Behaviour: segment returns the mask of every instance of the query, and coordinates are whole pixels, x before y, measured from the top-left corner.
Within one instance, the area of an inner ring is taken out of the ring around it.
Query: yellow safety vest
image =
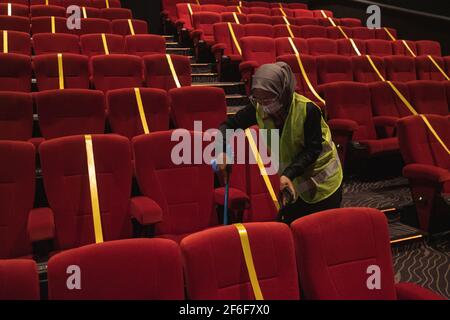
[[[304,201],[311,204],[319,202],[324,200],[333,194],[341,185],[343,178],[343,171],[336,148],[332,140],[331,132],[325,120],[321,116],[322,141],[322,151],[315,163],[305,170],[303,175],[294,179],[293,183],[296,189],[297,195]],[[309,99],[296,93],[294,93],[289,112],[284,125],[280,140],[279,147],[280,162],[279,167],[279,174],[281,174],[294,160],[297,155],[304,147],[304,123],[306,119],[307,111],[307,103],[312,103]],[[258,104],[256,115],[257,121],[259,128],[270,130],[275,128],[274,122],[270,118],[264,119],[266,116]],[[270,139],[267,143],[270,149]],[[269,131],[267,137],[271,136]]]

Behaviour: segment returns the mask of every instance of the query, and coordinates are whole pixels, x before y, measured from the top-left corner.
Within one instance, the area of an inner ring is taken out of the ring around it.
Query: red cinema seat
[[[0,31],[0,52],[7,53],[13,53],[27,55],[31,55],[31,46],[30,35],[27,33],[16,31]],[[7,42],[6,48],[4,43]],[[5,42],[5,35],[7,38]]]
[[[54,300],[183,300],[184,294],[183,271],[180,250],[175,242],[164,239],[128,239],[95,244],[62,252],[52,257],[48,263],[49,299]],[[67,271],[69,267],[74,265],[78,266],[81,271],[81,289],[70,289],[67,285]]]
[[[137,180],[141,191],[144,195],[156,201],[163,213],[161,222],[155,225],[155,237],[168,238],[180,242],[185,236],[217,225],[218,221],[214,203],[214,174],[209,163],[201,161],[198,165],[194,161],[194,153],[184,153],[183,159],[174,160],[171,155],[176,149],[181,135],[188,139],[183,145],[194,148],[194,140],[202,139],[202,134],[198,132],[192,132],[185,130],[171,131],[155,132],[148,135],[143,135],[133,138],[133,146]],[[200,142],[200,147],[206,146],[206,142]],[[182,155],[178,152],[177,157]],[[149,150],[156,150],[150,153]]]
[[[313,18],[314,17],[314,13],[310,10],[304,9],[293,9],[294,17],[298,18],[303,17],[309,17]]]
[[[239,66],[239,70],[241,74],[243,81],[246,82],[247,90],[249,90],[251,85],[251,77],[254,73],[255,69],[264,64],[270,63],[274,63],[276,60],[276,50],[275,43],[274,39],[266,37],[256,37],[252,36],[250,37],[245,37],[241,38],[241,42],[243,61]]]
[[[295,18],[295,25],[300,26],[319,26],[319,21],[317,18],[309,17],[302,17],[298,18]]]
[[[327,55],[336,55],[338,54],[338,50],[337,43],[335,40],[323,38],[310,38],[308,39],[307,40],[308,46],[308,50],[309,54],[314,56]]]
[[[115,89],[124,88],[141,87],[143,83],[142,75],[143,73],[143,63],[141,57],[122,54],[111,54],[109,55],[104,55],[92,57],[91,59],[93,74],[93,83],[96,89],[104,91]]]
[[[330,27],[326,27],[327,33],[327,38],[332,39],[348,39],[344,36],[343,31],[345,34],[348,38],[352,38],[352,30],[353,28],[342,26],[340,29],[333,26],[328,26]]]
[[[411,116],[401,119],[398,123],[398,132],[400,147],[403,158],[407,165],[403,168],[403,175],[409,179],[412,196],[416,207],[420,229],[433,233],[449,227],[448,211],[443,207],[439,208],[437,204],[441,194],[450,194],[450,162],[448,154],[442,145],[441,145],[420,116]],[[450,135],[450,116],[429,115],[425,115],[430,124],[447,148],[449,147]]]
[[[31,19],[31,30],[33,35],[41,33],[68,33],[72,33],[73,30],[68,29],[67,24],[67,19],[64,17],[35,17]],[[55,27],[54,32],[52,32],[52,19],[54,19],[54,25]]]
[[[358,54],[355,48],[354,44],[356,47],[361,55],[363,55],[366,53],[365,42],[362,40],[357,39],[353,39],[353,41],[354,45],[353,45],[351,41],[348,39],[340,39],[336,41],[338,49],[338,53],[339,55],[348,56],[357,56]]]
[[[180,128],[196,131],[194,121],[201,121],[203,131],[218,128],[222,122],[226,121],[226,113],[227,111],[225,95],[223,89],[214,87],[194,86],[187,87],[177,88],[169,90],[169,95],[171,103],[171,117],[176,128]]]
[[[373,40],[366,40],[365,42],[366,52],[368,55],[375,56],[383,57],[386,56],[390,56],[394,54],[392,45],[392,41],[376,39],[371,39]]]
[[[31,60],[30,56],[20,54],[10,53],[0,53],[0,91],[12,91],[31,92]]]
[[[442,57],[436,56],[432,56],[433,59],[444,73],[444,74],[440,71],[428,56],[419,56],[415,58],[417,76],[417,80],[429,80],[442,81],[446,80],[445,73],[445,66],[444,61]]]
[[[221,15],[221,20],[222,22],[226,22],[237,23],[236,19],[236,17],[240,24],[246,24],[247,22],[247,17],[245,14],[237,13],[233,14],[233,12],[222,12]]]
[[[390,137],[395,136],[396,121],[401,118],[410,115],[411,113],[408,108],[393,90],[389,84],[385,82],[377,81],[379,82],[373,82],[369,84],[374,122],[379,137]],[[407,101],[410,101],[409,91],[407,85],[404,83],[393,82],[395,86],[401,94],[405,97]]]
[[[104,96],[101,91],[81,89],[66,89],[64,90],[51,90],[40,92],[35,94],[35,100],[39,117],[39,123],[42,135],[46,140],[66,136],[88,134],[103,134],[105,125],[105,107]]]
[[[279,7],[271,8],[271,15],[274,16],[279,16],[294,17],[294,13],[292,9],[286,8],[281,8],[278,6]]]
[[[49,16],[62,17],[66,17],[66,8],[60,6],[50,5],[33,5],[31,6],[30,7],[30,16],[33,17],[42,17]]]
[[[375,32],[376,39],[388,40],[391,41],[392,39],[386,30],[387,29],[391,35],[395,38],[397,38],[397,33],[396,29],[390,28],[384,28],[384,27],[379,29],[375,29],[374,28]]]
[[[78,35],[92,34],[99,33],[112,33],[111,23],[109,20],[98,18],[81,18],[80,21],[80,29],[74,29],[74,33]]]
[[[219,13],[223,12],[225,8],[224,5],[220,4],[215,1],[211,1],[213,2],[208,4],[207,1],[203,0],[201,6],[201,12]]]
[[[100,9],[100,14],[101,18],[110,20],[123,19],[132,19],[133,15],[132,16],[132,12],[130,9],[120,8],[104,8]]]
[[[169,66],[166,54],[152,54],[144,57],[144,71],[146,87],[157,88],[168,90],[177,87]],[[181,86],[190,86],[192,81],[191,76],[191,67],[189,59],[187,56],[175,55],[170,55],[174,68]]]
[[[308,98],[317,103],[318,98],[314,96],[306,82],[300,70],[299,64],[297,59],[295,55],[290,54],[290,55],[277,56],[277,61],[281,61],[287,63],[291,68],[296,78],[296,92],[307,97]],[[307,55],[301,55],[301,59],[304,69],[313,88],[317,90],[317,68],[316,57],[311,56]]]
[[[221,61],[222,56],[226,56],[232,61],[241,61],[242,58],[236,45],[232,38],[232,36],[227,23],[218,23],[213,25],[214,37],[216,44],[211,48],[217,60]],[[245,31],[244,26],[239,24],[231,23],[236,39],[239,42],[242,37],[245,36]]]
[[[327,103],[327,110],[330,121],[329,124],[333,132],[333,137],[337,143],[341,145],[343,149],[339,151],[344,152],[348,142],[345,142],[346,138],[351,137],[351,141],[358,143],[365,148],[360,151],[363,156],[370,157],[398,151],[398,142],[397,138],[391,138],[379,139],[375,127],[371,105],[371,100],[370,91],[368,85],[363,83],[349,82],[338,82],[336,83],[330,83],[322,87],[324,98]],[[345,153],[343,155],[342,161],[345,159]]]
[[[387,220],[384,214],[377,209],[365,208],[343,208],[324,211],[296,220],[291,226],[293,233],[297,259],[297,266],[304,298],[312,300],[394,300],[439,299],[439,296],[417,285],[410,283],[401,283],[395,284]],[[371,289],[369,279],[376,269],[380,275],[379,289]],[[340,235],[341,242],[335,240],[337,235]]]
[[[295,53],[291,44],[289,38],[285,37],[283,38],[279,38],[275,39],[277,57],[284,55],[291,54],[295,54]],[[302,55],[307,54],[309,53],[307,39],[297,38],[292,39],[292,40],[298,52]]]
[[[30,239],[30,235],[35,237],[35,233],[28,233],[28,220],[33,208],[35,185],[35,148],[31,143],[19,141],[0,141],[0,178],[2,182],[2,187],[0,190],[0,218],[2,222],[2,231],[0,235],[0,259],[18,258],[22,257],[27,258],[31,257],[32,249],[32,240],[38,239]],[[5,284],[2,280],[0,288],[0,296]],[[2,112],[4,107],[0,105],[0,112]],[[4,123],[2,118],[0,123]]]
[[[0,15],[5,16],[14,16],[29,17],[29,9],[28,5],[19,4],[15,3],[11,3],[11,1],[8,1],[8,3],[0,3]]]
[[[0,91],[0,140],[19,140],[26,141],[32,138],[33,116],[33,103],[31,95],[28,93],[16,92]]]
[[[352,37],[355,39],[365,40],[376,39],[376,30],[374,29],[370,29],[366,27],[356,27],[352,28]]]
[[[113,132],[124,136],[130,139],[144,133],[144,129],[142,119],[140,114],[135,91],[133,88],[111,90],[107,92],[106,97],[109,123]],[[166,91],[161,89],[149,88],[139,88],[142,101],[142,105],[147,125],[149,132],[163,131],[169,129],[169,99]]]
[[[84,18],[102,18],[100,9],[91,7],[82,7],[81,10],[81,17]],[[72,12],[69,12],[69,16],[71,13]]]
[[[165,40],[162,36],[150,34],[140,34],[138,35],[130,35],[125,37],[125,50],[127,54],[136,55],[142,57],[146,55],[155,54],[164,54],[166,51],[166,44]]]
[[[379,76],[370,63],[366,56],[354,56],[356,57],[351,57],[352,61],[353,73],[354,77],[354,81],[366,83],[378,81],[382,81]],[[386,79],[385,64],[383,58],[374,56],[371,56],[371,59],[383,78]]]
[[[81,7],[85,6],[91,6],[91,0],[61,0],[61,5],[65,7],[73,6],[77,6]]]
[[[238,229],[233,225],[206,230],[186,237],[181,243],[181,249],[185,263],[185,272],[187,284],[187,294],[189,299],[196,300],[212,299],[217,300],[252,300],[256,298],[251,287]],[[247,230],[254,266],[263,298],[270,300],[296,300],[300,298],[296,268],[294,246],[291,233],[286,225],[280,223],[271,222],[267,223],[248,223],[244,225]]]
[[[28,17],[14,16],[1,15],[0,18],[0,30],[17,31],[21,32],[30,33],[30,21]]]
[[[83,55],[67,53],[63,53],[62,57],[63,73],[64,89],[89,89],[89,77],[88,58]],[[60,88],[58,54],[52,53],[48,54],[44,54],[33,57],[33,69],[36,75],[37,85],[39,91],[58,89]]]
[[[29,5],[29,1],[27,0],[0,0],[3,3],[9,3],[18,4],[25,5]]]
[[[292,37],[286,24],[279,24],[273,26],[274,34],[274,38],[288,37]],[[295,38],[296,38],[300,37],[301,33],[301,31],[300,26],[292,25],[289,26],[289,27],[293,34]]]
[[[71,136],[44,141],[40,146],[40,156],[45,189],[50,208],[44,209],[54,218],[55,236],[53,240],[53,250],[58,251],[95,243],[95,237],[91,204],[90,187],[87,160],[85,136]],[[130,238],[132,229],[131,217],[142,225],[149,225],[161,219],[161,212],[153,201],[145,197],[130,198],[131,191],[132,171],[130,143],[127,138],[109,133],[108,135],[92,135],[92,147],[95,167],[100,218],[102,227],[103,241],[109,241]]]
[[[245,34],[246,37],[251,36],[266,37],[273,38],[273,26],[268,24],[254,23],[249,23],[244,26]]]
[[[420,81],[412,81],[407,83],[411,98],[410,102],[419,114],[436,114],[445,116],[449,114],[449,105],[447,101],[446,88],[443,82],[439,81],[426,81],[422,80]]]
[[[417,76],[416,75],[416,69],[415,60],[413,57],[401,56],[390,56],[384,58],[386,71],[387,80],[403,82],[412,81],[416,80]]]
[[[264,7],[249,7],[247,10],[247,14],[257,14],[262,15],[271,16],[271,12],[270,8]]]
[[[328,27],[334,26],[333,25],[330,20],[330,19],[322,17],[317,17],[314,19],[317,19],[318,23],[319,26]],[[340,24],[339,19],[334,18],[333,20],[336,25],[338,25]]]
[[[292,17],[275,16],[271,16],[271,24],[275,26],[275,25],[279,25],[281,24],[285,25],[286,24],[286,20],[288,21],[290,25],[295,25],[296,23],[296,18]]]
[[[288,4],[284,4],[283,6],[287,6],[289,8],[294,10],[301,9],[306,9],[308,8],[307,4],[303,3],[286,3]]]
[[[406,40],[398,40],[392,42],[393,52],[394,55],[401,55],[411,57],[413,57],[413,54],[417,56],[417,51],[415,42],[414,41]]]
[[[362,23],[360,19],[354,18],[340,18],[339,21],[341,26],[346,27],[351,27],[349,28],[357,27],[361,27],[362,25]]]
[[[52,53],[67,53],[80,54],[79,38],[77,35],[58,33],[53,34],[51,33],[42,33],[33,35],[32,42],[35,55],[38,55]]]
[[[104,34],[106,42],[106,47],[103,41],[103,37],[102,34],[95,33],[97,34],[89,34],[81,35],[80,38],[81,53],[89,57],[100,55],[111,54],[121,54],[125,53],[125,41],[124,37],[120,35],[110,34]]]
[[[9,300],[39,300],[40,298],[39,280],[36,263],[32,260],[26,259],[16,259],[12,260],[0,260],[0,282],[2,285],[0,288],[0,298],[2,301]]]
[[[47,5],[48,2],[48,5],[63,6],[63,0],[29,0],[30,5]],[[25,0],[23,0],[27,2],[29,1]]]
[[[268,2],[262,1],[251,1],[247,2],[243,5],[249,8],[255,7],[266,8],[270,8],[271,6],[272,5]]]
[[[247,24],[261,24],[272,25],[272,21],[271,16],[267,15],[257,14],[247,14]]]
[[[301,26],[301,37],[304,38],[327,38],[327,30],[325,27],[316,25],[303,25],[305,26]]]
[[[190,33],[193,40],[195,46],[198,46],[199,42],[202,41],[206,43],[206,45],[211,46],[214,42],[213,24],[221,22],[220,14],[212,12],[197,12],[192,15],[193,21],[193,26],[194,30]]]
[[[441,56],[441,46],[439,42],[426,40],[422,40],[420,41],[416,41],[415,44],[418,57],[419,56],[424,55]]]
[[[112,21],[112,32],[115,34],[123,35],[124,36],[133,34],[130,27],[130,23],[133,27],[133,30],[135,34],[148,34],[148,26],[147,22],[143,20],[131,19],[118,19]]]
[[[98,8],[119,8],[121,7],[121,3],[120,0],[107,0],[109,1],[103,0],[91,0],[91,3],[93,7]]]
[[[314,17],[323,18],[326,16],[327,17],[333,17],[333,12],[329,10],[313,10]]]
[[[177,15],[177,19],[175,22],[175,26],[176,26],[178,30],[185,29],[189,31],[193,29],[191,12],[187,3],[177,3],[176,5]],[[192,13],[201,11],[201,6],[196,4],[189,4],[192,11]]]
[[[318,80],[318,84],[324,84],[332,82],[345,81],[353,81],[352,62],[350,58],[348,57],[336,55],[324,55],[316,57]]]

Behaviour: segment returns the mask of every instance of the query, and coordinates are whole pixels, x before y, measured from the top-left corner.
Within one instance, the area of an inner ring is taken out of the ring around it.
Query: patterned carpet
[[[450,299],[450,232],[446,235],[442,236],[431,244],[424,241],[403,244],[397,245],[393,245],[392,252],[396,282],[412,282],[420,285]],[[386,180],[371,182],[364,182],[353,180],[344,183],[343,201],[342,206],[347,207],[355,207],[361,206],[382,209],[407,207],[413,204],[407,180],[401,177]],[[417,229],[400,222],[400,217],[395,215],[389,216],[389,228],[391,239],[396,239],[421,234]]]

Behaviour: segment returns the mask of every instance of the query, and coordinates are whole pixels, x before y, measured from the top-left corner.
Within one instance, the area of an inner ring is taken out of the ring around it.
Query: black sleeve
[[[246,129],[256,124],[257,124],[256,115],[256,109],[251,103],[244,108],[238,111],[234,116],[230,117],[224,122],[219,126],[219,131],[221,132],[223,139],[222,145],[219,147],[223,148],[220,150],[225,150],[226,138],[226,129],[234,129],[232,130],[240,129]]]
[[[307,114],[304,125],[304,142],[305,144],[303,150],[300,150],[292,163],[284,170],[283,175],[292,180],[303,174],[307,168],[311,166],[318,158],[322,151],[322,146],[323,138],[322,140],[321,120],[322,114],[319,108],[311,103],[307,103]]]

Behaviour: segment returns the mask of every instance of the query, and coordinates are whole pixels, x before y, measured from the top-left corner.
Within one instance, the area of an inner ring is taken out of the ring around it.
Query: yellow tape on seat
[[[105,55],[109,55],[109,50],[107,42],[105,33],[102,33],[101,36],[104,49]]]
[[[106,8],[110,8],[109,4],[109,0],[105,0]]]
[[[7,14],[8,16],[12,16],[12,4],[10,3],[8,3],[7,8]]]
[[[360,56],[362,55],[353,39],[349,38],[348,39],[350,42],[357,55]]]
[[[402,42],[409,52],[413,57],[416,57],[416,55],[409,46],[407,42],[404,40],[402,40]]]
[[[56,33],[55,21],[55,17],[53,15],[51,18],[51,32],[52,34]]]
[[[392,41],[396,41],[396,39],[389,30],[388,28],[384,27],[385,32],[386,32],[391,39]]]
[[[450,152],[449,148],[448,148],[440,137],[435,130],[431,125],[426,117],[422,114],[420,114],[420,116],[426,125],[433,135],[438,141],[442,146],[447,153],[448,154],[450,154]]]
[[[337,27],[336,23],[334,21],[331,17],[327,17],[327,18],[330,22],[333,27]]]
[[[135,35],[135,31],[133,26],[132,21],[131,19],[128,19],[128,23],[131,35]]]
[[[229,31],[231,35],[233,42],[237,49],[240,55],[242,55],[242,50],[237,39],[235,34],[231,23],[227,23]]]
[[[86,7],[83,6],[82,8],[83,18],[88,18],[86,10]]]
[[[190,16],[192,17],[193,13],[193,11],[190,3],[187,4],[187,5]]]
[[[7,30],[3,30],[3,53],[8,53],[9,49],[8,44],[8,32]]]
[[[236,23],[236,24],[240,24],[240,22],[236,13],[235,12],[231,13],[233,14],[234,19]]]
[[[45,5],[49,5],[49,1],[47,0],[45,0]]]
[[[418,114],[417,112],[409,102],[391,81],[386,81],[399,98],[414,116]]]
[[[171,72],[172,76],[177,88],[180,88],[181,86],[175,69],[170,55],[168,54],[166,54],[166,58]]]
[[[57,55],[58,65],[58,71],[59,85],[59,89],[64,89],[64,77],[63,64],[62,53],[58,53]]]
[[[143,130],[145,134],[149,134],[150,131],[149,130],[148,126],[144,109],[141,95],[140,90],[139,88],[134,88],[136,100],[140,117]]]
[[[250,245],[247,230],[243,224],[235,224],[235,226],[238,231],[246,265],[248,272],[250,281],[253,291],[256,300],[264,300],[259,283],[256,272]]]
[[[265,167],[262,160],[257,147],[250,130],[246,128],[245,133],[249,143],[250,148],[256,161],[261,174],[265,183],[267,189],[275,206],[277,210],[277,212],[280,208],[280,205],[277,198],[274,190],[268,175]]]
[[[289,23],[288,24],[287,22],[286,27],[290,36],[290,38],[295,38],[295,36],[293,32]]]
[[[335,27],[337,27],[344,37],[345,39],[349,39],[348,35],[346,34],[340,25],[335,25]],[[332,21],[333,21],[331,18],[329,19]]]
[[[320,10],[321,13],[324,18],[328,18],[327,14],[323,11],[325,10]]]
[[[450,81],[450,78],[449,77],[444,71],[438,64],[435,60],[431,55],[427,55],[428,57],[435,66],[446,79],[446,80]]]
[[[384,82],[386,81],[384,77],[383,77],[381,73],[376,66],[370,56],[371,55],[366,55],[366,57],[368,60],[370,64],[380,79],[380,80]]]
[[[282,14],[283,17],[287,17],[287,15],[284,10],[282,6],[281,7],[281,2],[280,4],[280,8],[279,9]]]
[[[242,14],[242,10],[241,10],[240,6],[237,6],[237,9],[238,13]]]
[[[93,149],[92,136],[90,135],[85,135],[85,141],[87,160],[88,171],[90,191],[91,203],[93,218],[93,222],[95,235],[95,239],[96,243],[103,243],[103,238],[102,227],[100,211],[98,195],[96,175],[95,162]]]
[[[308,76],[304,68],[303,64],[301,60],[300,54],[292,38],[288,38],[288,39],[296,57],[302,76],[304,79],[309,89],[312,93],[321,103],[325,105],[326,103],[325,101],[317,92],[310,81]]]
[[[199,5],[200,5],[200,4],[199,0],[196,0],[196,4]]]

